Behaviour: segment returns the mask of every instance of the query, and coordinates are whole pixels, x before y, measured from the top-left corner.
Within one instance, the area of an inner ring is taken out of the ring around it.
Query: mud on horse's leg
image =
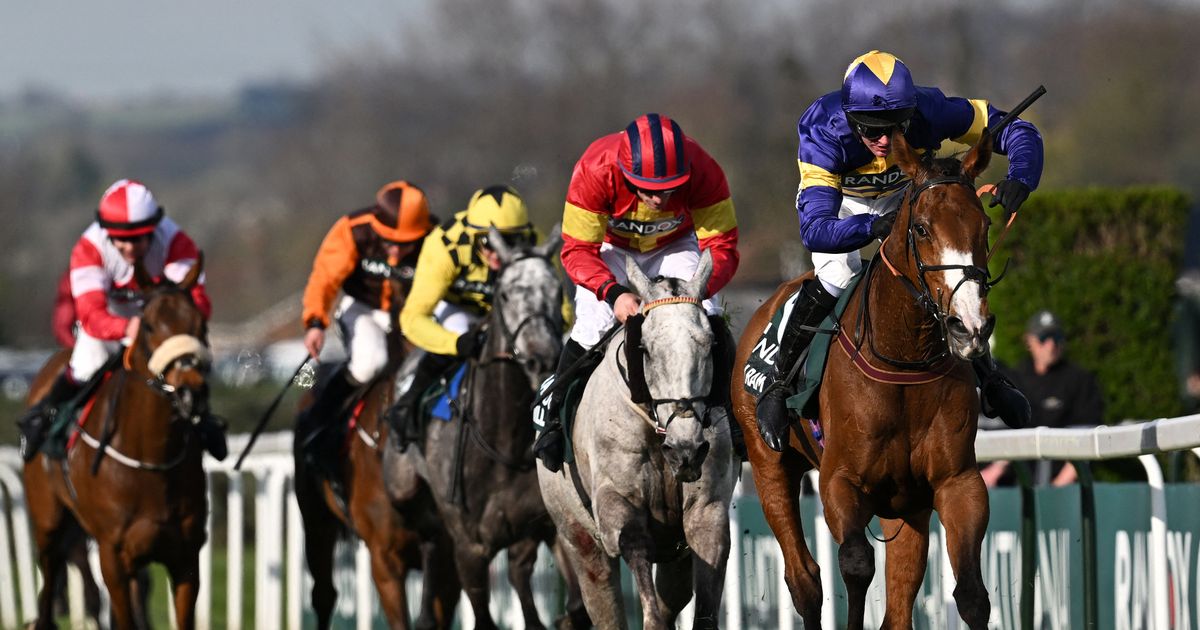
[[[989,504],[986,487],[978,472],[972,469],[935,489],[935,506],[945,531],[947,550],[957,583],[954,593],[960,616],[972,630],[986,630],[990,611],[990,602],[982,577],[980,558],[982,540],[985,534],[989,516]]]
[[[882,538],[889,541],[886,545],[886,612],[882,626],[883,630],[912,629],[913,604],[925,576],[929,543],[928,532],[930,510],[904,519],[889,519],[881,521]]]
[[[875,572],[874,553],[863,531],[871,517],[861,493],[847,480],[835,472],[821,477],[821,493],[824,505],[826,520],[833,538],[839,545],[839,566],[847,591],[847,630],[862,630],[864,621],[866,594]]]

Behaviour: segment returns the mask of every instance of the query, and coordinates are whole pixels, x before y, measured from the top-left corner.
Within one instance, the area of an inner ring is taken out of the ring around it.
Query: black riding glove
[[[472,327],[458,338],[456,342],[456,354],[461,358],[473,358],[477,357],[484,344],[486,337],[485,333],[481,327]]]
[[[989,207],[993,207],[999,204],[1004,208],[1006,219],[1015,214],[1031,192],[1030,187],[1021,181],[1010,179],[1004,179],[995,185],[995,189]]]
[[[890,234],[898,212],[892,212],[886,215],[875,216],[870,226],[870,233],[873,239],[883,240]]]

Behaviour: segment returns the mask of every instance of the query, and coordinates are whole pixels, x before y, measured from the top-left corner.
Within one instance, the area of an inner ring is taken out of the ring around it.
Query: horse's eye
[[[915,224],[913,229],[918,237],[924,238],[928,238],[929,233],[926,227],[922,224]]]

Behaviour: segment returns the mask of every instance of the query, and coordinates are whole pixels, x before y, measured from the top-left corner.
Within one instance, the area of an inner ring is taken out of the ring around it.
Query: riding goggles
[[[874,141],[885,135],[890,135],[893,129],[898,129],[902,134],[907,132],[910,121],[907,120],[896,124],[891,124],[883,126],[871,126],[856,122],[852,123],[854,129],[857,134],[866,139]]]

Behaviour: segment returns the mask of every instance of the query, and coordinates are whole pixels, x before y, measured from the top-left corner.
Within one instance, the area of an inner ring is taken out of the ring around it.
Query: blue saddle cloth
[[[434,386],[429,394],[432,398],[428,400],[426,407],[431,418],[435,418],[445,421],[450,421],[453,417],[454,413],[452,401],[457,400],[468,364],[462,363],[444,388],[440,383]]]

